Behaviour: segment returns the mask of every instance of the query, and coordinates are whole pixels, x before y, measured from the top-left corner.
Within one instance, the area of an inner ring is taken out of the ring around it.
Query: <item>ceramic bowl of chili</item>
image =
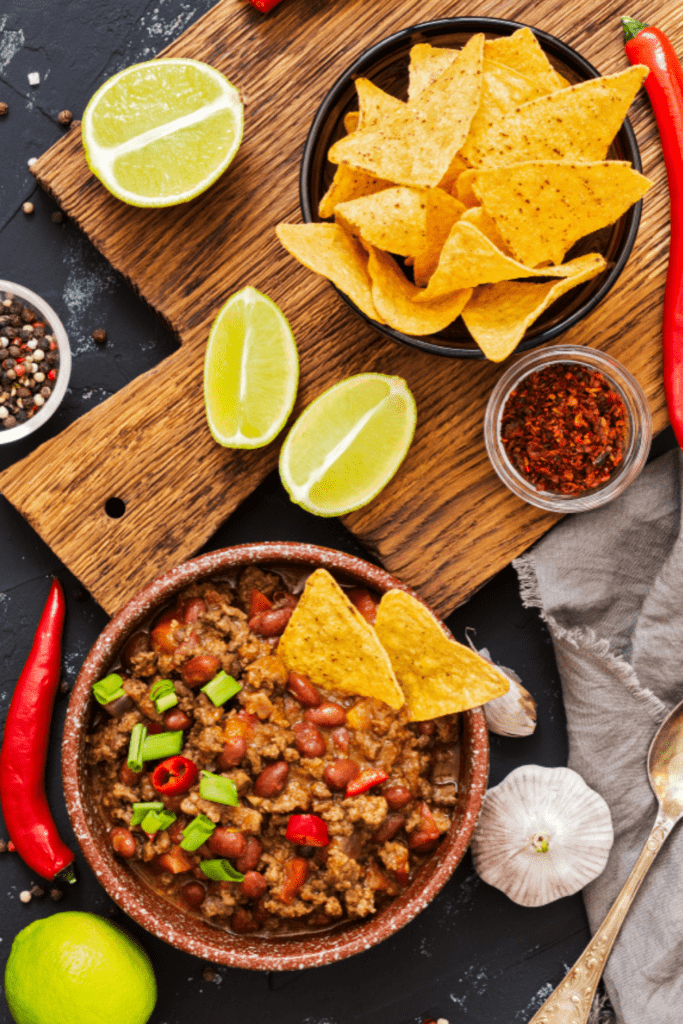
[[[300,174],[300,202],[303,220],[307,222],[321,221],[317,208],[333,178],[335,167],[326,158],[332,144],[346,133],[344,116],[358,108],[355,80],[363,76],[399,99],[407,99],[409,57],[411,46],[425,42],[437,47],[461,48],[473,34],[484,32],[489,39],[512,34],[525,26],[521,23],[489,17],[463,17],[440,19],[408,27],[367,49],[343,72],[323,99],[310,128],[304,149]],[[571,259],[590,252],[599,252],[605,257],[608,269],[552,304],[527,331],[516,351],[530,350],[555,338],[582,320],[604,299],[623,271],[635,241],[640,220],[641,205],[638,201],[612,226],[587,236],[574,246],[566,258]],[[371,319],[359,310],[343,292],[337,291],[342,300],[371,327],[396,342],[435,355],[456,358],[485,359],[484,355],[468,333],[461,318],[436,335],[411,336]],[[574,49],[555,37],[534,27],[533,31],[554,68],[572,84],[601,76],[600,72]],[[607,159],[629,161],[637,171],[642,169],[638,146],[630,123],[626,118],[608,153]]]
[[[500,479],[519,497],[539,508],[560,513],[587,511],[603,506],[623,492],[642,470],[648,457],[652,436],[652,418],[642,387],[622,364],[604,352],[583,346],[565,345],[528,353],[505,372],[490,395],[484,422],[484,436],[489,458]]]
[[[43,298],[27,287],[5,280],[0,280],[0,300],[11,298],[18,300],[40,317],[42,326],[48,330],[59,357],[58,369],[44,362],[46,378],[51,372],[55,376],[54,385],[49,377],[46,382],[51,392],[47,398],[40,397],[38,402],[45,402],[39,407],[33,405],[26,420],[8,428],[0,424],[0,444],[21,440],[34,432],[47,422],[56,411],[65,395],[69,383],[72,359],[68,337],[65,328],[54,310]],[[29,354],[22,351],[22,355],[13,361],[13,369],[18,372],[17,364],[23,364],[25,356]],[[0,393],[6,393],[11,386],[0,382]],[[5,362],[4,357],[9,354],[6,349],[1,349],[0,361]],[[17,338],[9,344],[23,344],[24,339]],[[21,379],[14,378],[17,387],[21,387]],[[7,312],[0,306],[0,314]],[[7,409],[0,401],[0,407]],[[36,385],[36,393],[41,385]]]
[[[202,555],[160,576],[132,598],[107,626],[88,655],[72,691],[65,726],[62,757],[63,782],[69,816],[83,854],[110,897],[141,926],[173,946],[214,963],[260,970],[292,970],[331,963],[365,950],[387,938],[414,918],[440,891],[466,853],[479,814],[488,779],[489,754],[488,733],[482,707],[466,711],[461,715],[459,802],[453,810],[452,825],[436,849],[419,868],[410,886],[372,917],[346,923],[325,931],[282,937],[238,933],[218,928],[163,898],[112,852],[108,825],[94,798],[91,773],[87,760],[86,735],[90,732],[93,713],[93,684],[104,677],[129,638],[188,585],[215,578],[224,579],[250,565],[305,574],[323,566],[345,585],[365,587],[378,594],[397,588],[416,596],[405,584],[377,566],[338,551],[299,543],[261,543],[234,547]]]

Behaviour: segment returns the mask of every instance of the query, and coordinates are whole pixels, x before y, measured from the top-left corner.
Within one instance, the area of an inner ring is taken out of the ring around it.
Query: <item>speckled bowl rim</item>
[[[380,591],[398,588],[420,599],[418,595],[390,573],[361,559],[324,547],[290,542],[239,545],[205,554],[182,564],[154,580],[130,600],[112,619],[89,652],[74,686],[68,708],[62,750],[63,783],[69,817],[82,852],[107,893],[135,921],[157,937],[182,950],[215,963],[257,970],[293,970],[328,964],[361,952],[389,937],[415,917],[441,889],[460,862],[470,842],[486,790],[489,764],[488,733],[483,708],[476,708],[463,714],[463,725],[469,751],[469,786],[460,821],[454,824],[432,857],[424,864],[411,886],[372,919],[329,932],[287,939],[240,936],[212,927],[169,903],[122,865],[94,829],[98,811],[87,809],[82,785],[85,779],[85,732],[91,711],[91,685],[105,673],[126,637],[157,607],[190,583],[250,564],[264,564],[323,567]]]

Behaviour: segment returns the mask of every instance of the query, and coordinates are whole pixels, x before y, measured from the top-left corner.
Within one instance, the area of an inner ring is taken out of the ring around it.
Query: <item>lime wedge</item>
[[[252,287],[247,287],[232,296],[222,308],[213,324],[207,346],[204,374],[204,393],[206,413],[210,431],[218,444],[233,448],[255,448],[264,446],[274,439],[284,426],[292,410],[298,386],[298,356],[295,341],[287,320],[274,302]]]
[[[325,516],[342,515],[366,504],[379,493],[394,475],[406,455],[414,434],[416,419],[415,401],[403,378],[374,373],[366,373],[351,377],[330,388],[308,406],[293,426],[283,445],[280,458],[280,477],[292,500],[314,514]]]
[[[82,119],[82,137],[87,161],[92,171],[117,198],[132,205],[146,207],[164,207],[188,201],[207,189],[228,167],[240,145],[243,126],[243,108],[237,89],[217,70],[202,62],[183,58],[153,60],[126,68],[105,82],[89,101]]]

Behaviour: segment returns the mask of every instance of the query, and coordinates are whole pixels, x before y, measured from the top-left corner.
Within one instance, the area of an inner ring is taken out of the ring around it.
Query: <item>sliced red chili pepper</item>
[[[263,593],[256,589],[252,589],[250,593],[248,618],[250,619],[259,613],[268,610],[272,607],[272,603]]]
[[[377,614],[377,603],[370,593],[366,588],[352,588],[345,592],[349,599],[365,619],[372,625],[375,623]]]
[[[179,755],[175,755],[161,762],[154,771],[152,777],[153,786],[159,793],[173,795],[185,792],[191,788],[198,780],[198,770],[196,764],[192,761]]]
[[[329,842],[328,829],[325,821],[317,815],[307,814],[290,815],[287,827],[286,834],[287,840],[296,844],[317,847],[327,846]]]
[[[360,775],[348,783],[345,794],[347,798],[356,796],[386,781],[389,777],[387,773],[378,769],[366,769],[360,773]]]
[[[60,681],[61,665],[61,639],[65,613],[65,603],[63,591],[58,581],[54,580],[38,626],[30,653],[16,685],[5,724],[0,760],[0,800],[6,825],[15,849],[31,869],[44,878],[52,880],[63,871],[65,881],[74,882],[75,876],[70,866],[75,857],[60,838],[50,812],[45,793],[44,775],[53,702]]]
[[[408,840],[408,845],[410,849],[419,850],[429,845],[439,838],[440,832],[433,815],[428,805],[424,802],[420,805],[421,821],[420,827],[411,833]]]
[[[670,211],[670,248],[664,300],[663,331],[663,370],[664,386],[669,416],[678,444],[683,447],[683,243],[683,131],[683,70],[671,42],[661,30],[629,18],[622,18],[625,37],[625,52],[631,63],[646,65],[650,71],[644,84],[650,100],[659,131],[669,187]]]
[[[284,878],[280,893],[280,898],[283,903],[291,903],[299,890],[306,880],[309,870],[309,863],[305,858],[295,857],[286,862],[284,869]]]

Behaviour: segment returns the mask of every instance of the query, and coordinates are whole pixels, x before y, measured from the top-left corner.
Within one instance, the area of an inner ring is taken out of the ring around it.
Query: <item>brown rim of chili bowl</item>
[[[484,421],[484,437],[489,458],[500,479],[519,497],[538,508],[561,513],[590,511],[608,503],[624,491],[637,477],[646,463],[652,437],[652,419],[645,394],[637,381],[624,366],[611,356],[599,350],[578,344],[551,347],[528,353],[515,362],[499,379],[487,403]],[[622,399],[627,413],[627,436],[623,462],[603,485],[573,497],[547,491],[539,491],[512,465],[501,441],[501,422],[508,399],[511,393],[527,376],[552,364],[575,364],[600,372],[609,382]]]
[[[258,970],[289,970],[329,964],[369,948],[393,934],[415,917],[440,890],[460,862],[470,842],[487,785],[489,761],[488,735],[482,707],[462,713],[462,757],[465,797],[457,809],[452,825],[435,852],[421,867],[411,885],[382,910],[362,923],[347,923],[331,930],[288,939],[235,934],[208,924],[177,907],[151,889],[110,851],[105,821],[88,797],[88,774],[85,759],[85,737],[92,711],[92,684],[105,674],[126,638],[148,618],[150,613],[191,583],[254,564],[277,567],[328,568],[348,583],[366,585],[381,593],[396,587],[417,597],[412,590],[384,570],[345,553],[313,545],[274,542],[238,546],[204,554],[177,567],[153,581],[129,601],[105,628],[86,658],[71,695],[64,733],[62,756],[63,783],[70,820],[83,854],[110,897],[143,928],[179,949],[216,963]]]

